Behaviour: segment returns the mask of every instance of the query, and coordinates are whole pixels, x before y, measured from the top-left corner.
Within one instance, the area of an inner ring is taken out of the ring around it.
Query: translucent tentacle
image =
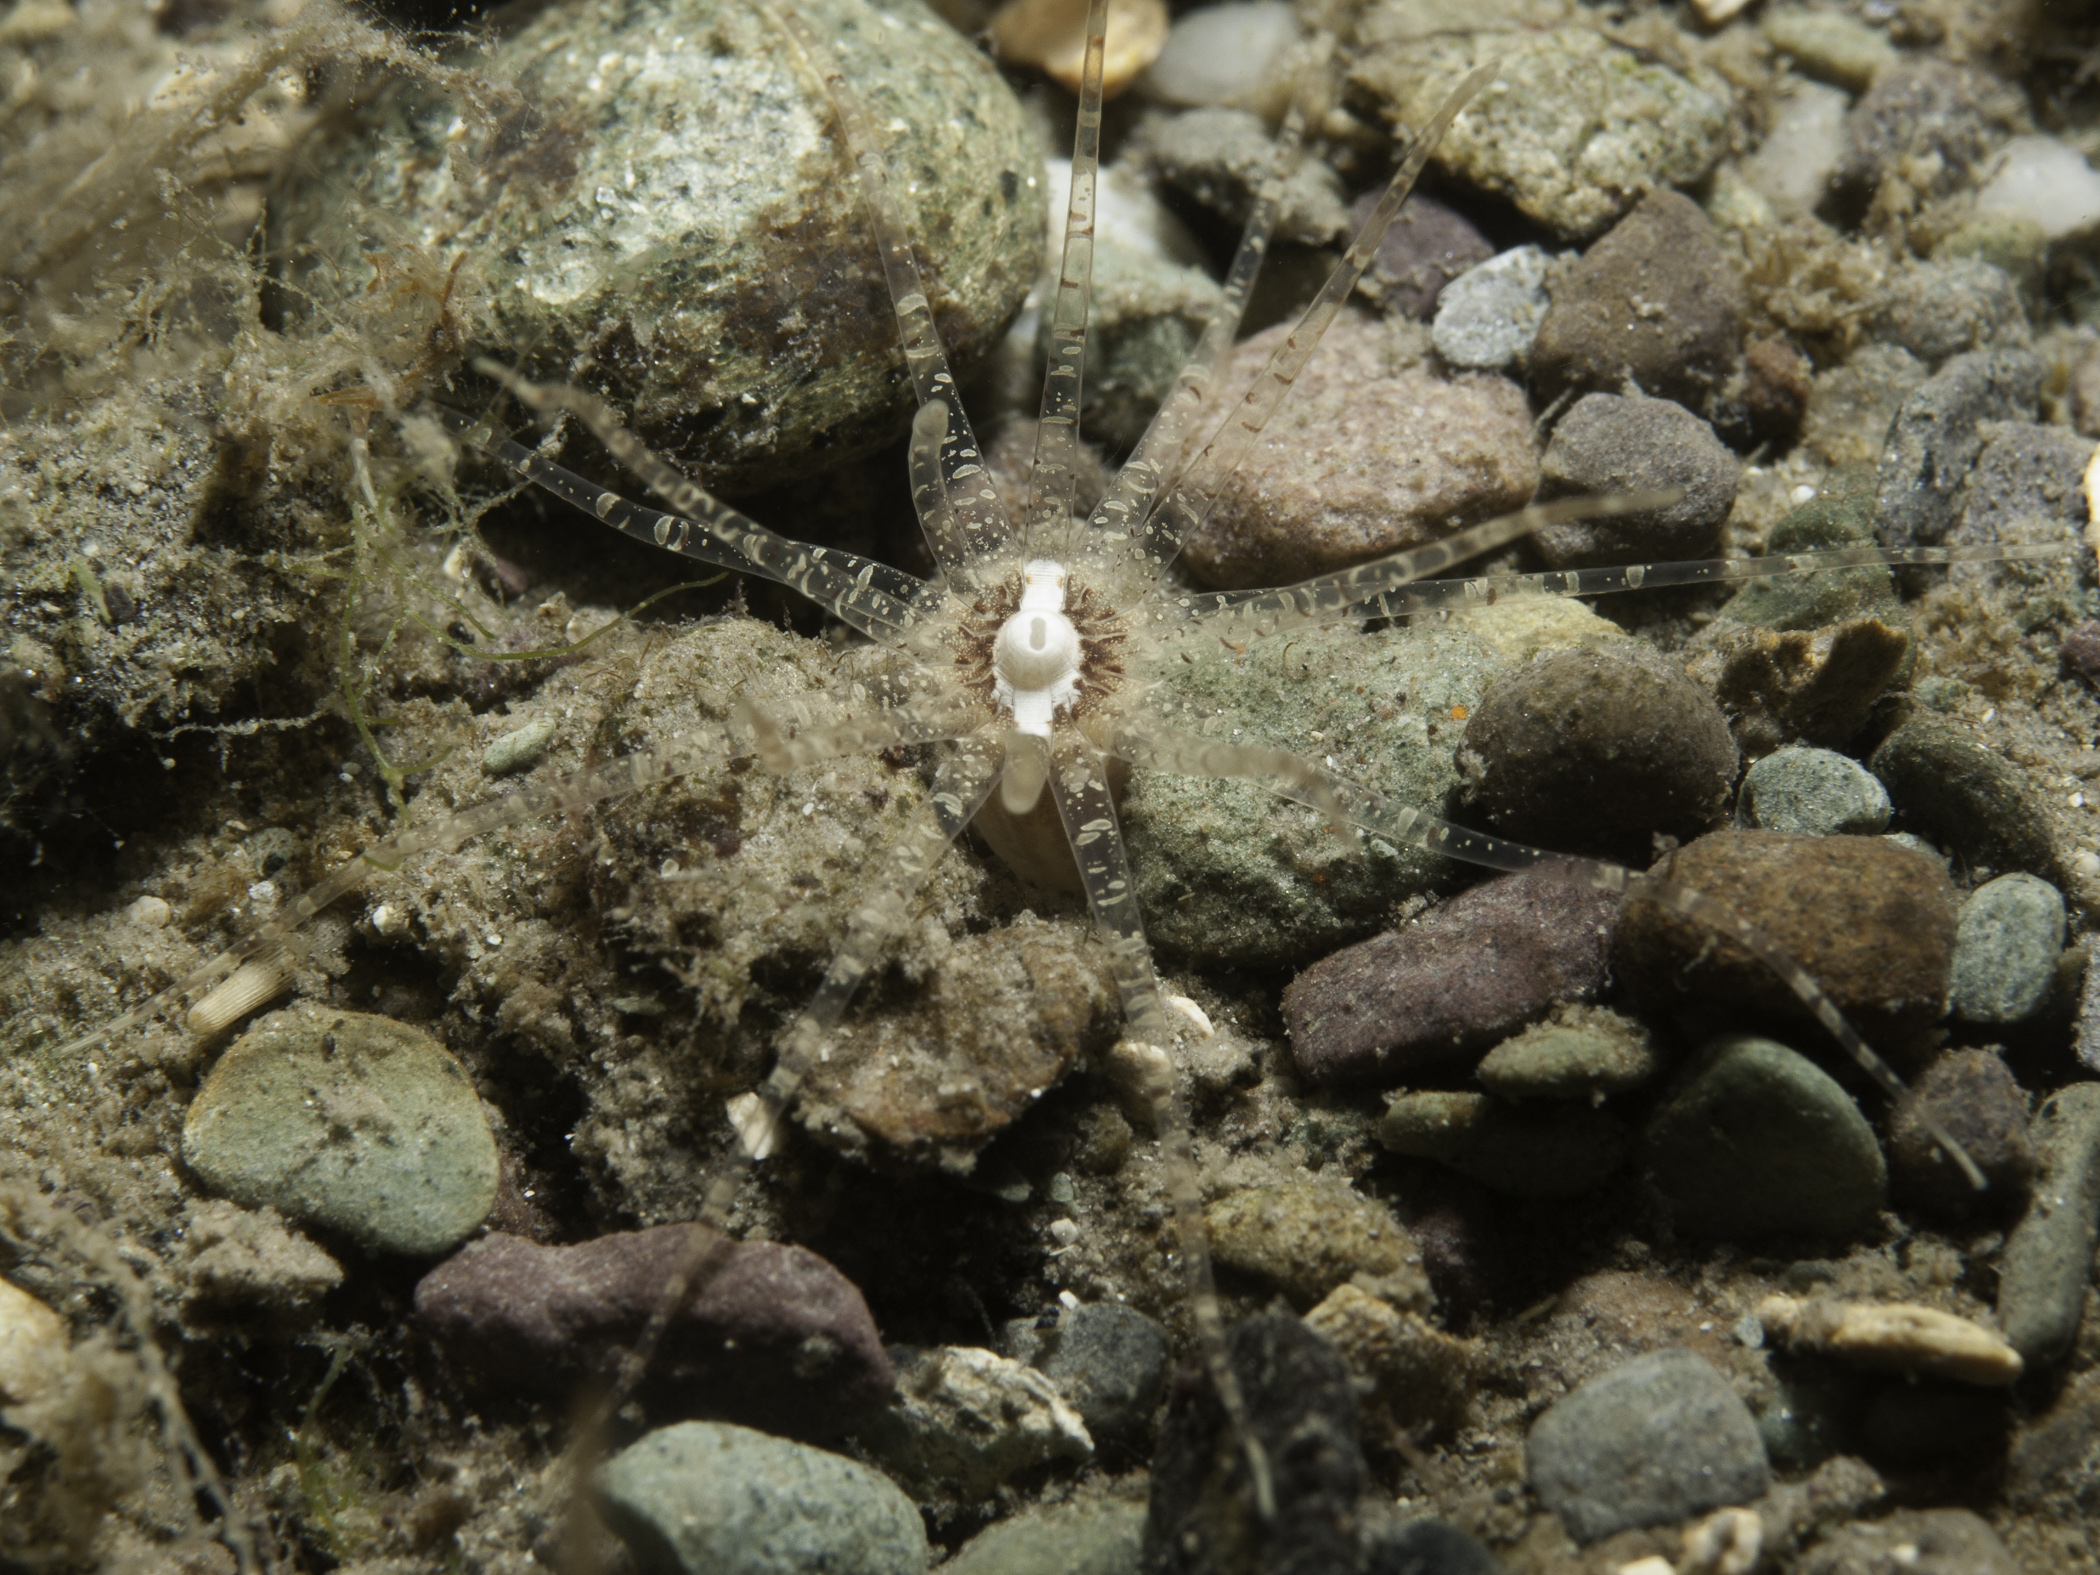
[[[1090,0],[1065,227],[1051,320],[1049,358],[1042,394],[1023,535],[1030,557],[1065,556],[1063,543],[1070,529],[1078,478],[1078,425],[1084,377],[1085,340],[1091,285],[1102,116],[1102,86],[1107,0]]]
[[[657,457],[594,396],[577,388],[534,384],[486,358],[475,363],[478,370],[497,379],[527,406],[544,415],[563,410],[576,414],[619,462],[670,504],[675,514],[654,516],[649,539],[655,545],[683,553],[696,531],[741,557],[752,572],[790,587],[851,627],[884,644],[901,644],[918,624],[916,609],[876,586],[876,564],[861,559],[859,572],[848,574],[836,554],[779,536],[716,498]]]
[[[1476,68],[1448,97],[1416,141],[1328,280],[1237,407],[1229,413],[1204,449],[1144,523],[1134,550],[1153,576],[1163,573],[1178,555],[1185,540],[1206,519],[1242,459],[1274,413],[1367,268],[1379,244],[1449,125],[1498,69],[1493,63]]]
[[[1274,1487],[1268,1460],[1250,1425],[1244,1394],[1228,1357],[1222,1311],[1217,1298],[1188,1115],[1180,1098],[1167,1049],[1173,1038],[1145,934],[1109,784],[1093,746],[1081,735],[1068,729],[1054,743],[1049,784],[1074,853],[1098,935],[1106,947],[1126,1018],[1125,1062],[1138,1068],[1167,1158],[1165,1173],[1172,1196],[1186,1280],[1205,1366],[1247,1460],[1259,1515],[1266,1524],[1275,1517]]]
[[[877,713],[814,726],[800,727],[774,707],[745,703],[740,709],[740,718],[756,737],[759,757],[768,770],[780,773],[848,754],[866,754],[891,746],[955,740],[975,731],[986,721],[982,705],[961,694],[915,697]]]
[[[972,566],[1006,549],[1014,539],[1011,525],[985,470],[980,447],[965,411],[935,323],[907,224],[890,187],[885,147],[865,104],[826,45],[802,17],[786,5],[761,0],[778,25],[787,33],[818,78],[839,119],[841,132],[857,168],[864,205],[875,237],[896,315],[906,362],[920,405],[938,401],[948,407],[946,440],[940,451],[940,473],[951,516],[948,530],[927,535],[942,570],[966,583]]]
[[[174,984],[117,1019],[60,1048],[61,1056],[84,1051],[206,992],[249,962],[266,961],[300,950],[299,932],[339,897],[359,889],[374,872],[394,872],[408,859],[426,851],[450,851],[492,830],[531,819],[571,812],[698,771],[729,756],[727,735],[713,729],[702,738],[635,753],[552,782],[525,785],[515,792],[459,811],[423,827],[403,830],[373,845],[294,898],[280,914]]]
[[[814,995],[787,1034],[775,1066],[757,1090],[763,1114],[708,1182],[702,1217],[725,1230],[734,1201],[757,1150],[763,1151],[811,1068],[820,1060],[830,1033],[887,944],[910,921],[912,899],[997,783],[1000,766],[999,734],[988,727],[964,741],[937,772],[930,799],[885,858],[880,871],[852,915],[847,934]]]
[[[1372,831],[1397,846],[1410,846],[1490,868],[1515,872],[1550,864],[1599,890],[1645,898],[1740,944],[1773,971],[1860,1067],[1898,1104],[1910,1104],[1914,1096],[1898,1076],[1871,1048],[1830,996],[1776,940],[1723,904],[1679,883],[1603,860],[1551,852],[1453,824],[1421,809],[1398,805],[1384,795],[1298,759],[1279,769],[1274,758],[1280,751],[1219,744],[1146,717],[1119,724],[1107,743],[1110,752],[1138,766],[1187,774],[1242,777],[1283,798],[1308,805]],[[1965,1151],[1924,1108],[1913,1106],[1915,1116],[1979,1191],[1985,1187],[1983,1176]]]

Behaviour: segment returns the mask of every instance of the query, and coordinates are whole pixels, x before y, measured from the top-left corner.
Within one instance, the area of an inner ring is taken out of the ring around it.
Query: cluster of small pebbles
[[[1831,1575],[2074,1570],[2100,1559],[2100,1329],[2087,1314],[2100,1231],[2100,974],[2086,967],[2100,851],[2083,784],[2100,776],[2100,602],[2089,557],[1927,572],[1885,566],[1593,607],[1514,594],[1405,625],[1317,630],[1171,675],[1149,702],[1178,726],[1272,743],[1485,833],[1571,856],[1487,877],[1234,783],[1138,775],[1122,796],[1138,904],[1182,1004],[1201,1197],[1248,1431],[1273,1471],[1273,1516],[1252,1516],[1250,1461],[1198,1361],[1165,1164],[1114,1083],[1115,979],[1069,900],[959,859],[848,1018],[729,1237],[692,1222],[739,1089],[844,933],[857,884],[929,793],[915,759],[843,761],[791,798],[732,760],[655,795],[402,881],[301,978],[312,999],[252,1021],[203,1065],[113,1059],[166,1097],[159,1198],[122,1250],[165,1263],[151,1294],[224,1392],[205,1433],[252,1449],[284,1536],[349,1572],[576,1568],[617,1541],[640,1570],[762,1575],[1290,1570],[1310,1575]],[[1497,566],[1548,571],[1819,550],[2079,542],[2100,421],[2100,196],[2087,89],[2049,65],[2085,36],[2008,9],[1689,5],[1625,17],[1566,0],[1371,0],[1339,39],[1339,92],[1284,193],[1273,276],[1209,397],[1212,425],[1249,389],[1388,167],[1465,69],[1498,67],[1176,571],[1213,590],[1284,583],[1424,543],[1535,500],[1667,488],[1667,505],[1543,530]],[[275,216],[290,255],[352,269],[377,212],[504,259],[484,327],[550,375],[593,381],[716,485],[749,491],[895,444],[907,412],[875,251],[827,263],[862,222],[816,91],[747,11],[680,0],[639,22],[615,5],[549,9],[499,46],[532,109],[469,120],[414,94],[314,165]],[[1260,183],[1303,40],[1298,11],[1275,0],[1117,4],[1113,90],[1084,429],[1131,443],[1219,304],[1218,266]],[[944,333],[991,385],[1048,330],[1023,313],[1065,170],[1038,129],[1069,110],[1071,5],[980,7],[1008,80],[929,10],[801,0],[902,142]],[[421,779],[434,803],[733,716],[735,696],[801,700],[840,658],[789,632],[747,620],[606,642],[615,683],[549,669]],[[111,1360],[83,1301],[26,1259],[0,1286],[0,1422],[33,1439]],[[1909,1084],[1891,1100],[1766,961],[1666,898],[1678,887],[1714,901],[1785,951]],[[173,908],[153,894],[83,944],[171,974]],[[553,1424],[624,1384],[568,1525]]]

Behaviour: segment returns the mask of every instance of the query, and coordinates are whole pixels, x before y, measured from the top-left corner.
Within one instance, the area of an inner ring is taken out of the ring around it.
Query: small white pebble
[[[1169,995],[1166,1002],[1187,1018],[1196,1029],[1200,1037],[1207,1039],[1215,1035],[1215,1027],[1204,1011],[1189,997],[1178,995]]]
[[[1976,197],[1976,212],[2029,219],[2050,238],[2056,239],[2100,221],[2100,177],[2077,149],[2051,136],[2027,135],[2012,138],[2001,148]]]
[[[503,943],[503,937],[496,933],[489,933],[484,938],[486,944],[491,947],[500,947]]]
[[[1058,1297],[1059,1302],[1067,1311],[1077,1310],[1082,1304],[1079,1298],[1069,1289],[1060,1290]]]
[[[2100,876],[2100,855],[2089,849],[2079,853],[2072,863],[2073,873],[2081,879],[2089,880]]]
[[[371,910],[369,917],[374,930],[386,937],[396,937],[406,932],[408,925],[406,913],[391,904],[381,904]]]
[[[680,873],[681,867],[677,858],[666,858],[660,866],[659,873],[661,878],[668,879]]]
[[[170,905],[163,899],[157,896],[147,895],[136,899],[126,910],[126,916],[131,922],[144,928],[155,929],[163,927],[169,922],[171,915]]]
[[[2077,809],[2084,807],[2085,803],[2085,795],[2081,792],[2074,792],[2069,797],[2068,802],[2070,808]]]
[[[1806,504],[1814,499],[1817,494],[1816,487],[1803,483],[1792,488],[1789,495],[1791,503],[1798,507]]]
[[[813,816],[816,807],[813,801],[803,803],[801,807],[800,812],[805,818]]]
[[[1080,1228],[1075,1221],[1068,1219],[1058,1219],[1051,1222],[1048,1228],[1049,1235],[1061,1245],[1069,1246],[1076,1242],[1081,1233]]]

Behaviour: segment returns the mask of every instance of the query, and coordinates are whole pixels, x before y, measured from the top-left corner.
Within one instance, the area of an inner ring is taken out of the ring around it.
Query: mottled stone
[[[66,1321],[41,1301],[6,1280],[0,1278],[0,1406],[21,1406],[38,1400],[65,1375],[71,1343]]]
[[[1939,363],[1956,354],[1983,348],[2008,337],[2026,338],[2025,316],[2014,283],[2002,269],[1975,258],[1915,260],[1898,270],[1886,285],[1869,321],[1869,332],[1898,345],[1928,364]]]
[[[650,1433],[605,1464],[592,1478],[601,1513],[650,1575],[809,1575],[818,1571],[852,1571],[856,1575],[924,1575],[930,1555],[918,1510],[891,1482],[858,1462],[741,1427],[689,1421]]]
[[[1951,850],[1977,873],[2025,871],[2047,876],[2055,872],[2054,839],[2047,810],[2022,771],[1958,723],[1920,714],[1890,734],[1867,764],[1888,790],[1901,828],[1912,830]]]
[[[1086,1304],[1062,1313],[1052,1327],[1042,1329],[1035,1320],[1017,1320],[1008,1326],[1012,1339],[1007,1353],[1038,1368],[1057,1386],[1097,1441],[1128,1440],[1141,1436],[1163,1394],[1169,1350],[1168,1334],[1160,1324],[1133,1308],[1114,1302]]]
[[[2002,1212],[2021,1207],[2038,1164],[2030,1134],[2028,1097],[1998,1054],[1988,1049],[1947,1051],[1911,1080],[1913,1099],[1898,1103],[1891,1112],[1889,1155],[1897,1195],[1939,1215],[1957,1217],[1980,1208]],[[1961,1146],[1985,1177],[1988,1192],[1977,1194],[1959,1167],[1925,1128],[1920,1115],[1928,1115]]]
[[[1873,1231],[1887,1199],[1887,1171],[1875,1134],[1855,1102],[1826,1072],[1784,1045],[1744,1035],[1714,1041],[1689,1060],[1650,1120],[1643,1145],[1649,1184],[1679,1230],[1695,1235],[1735,1240],[1796,1234],[1839,1239],[1853,1239]]]
[[[1378,1285],[1386,1299],[1400,1306],[1426,1312],[1432,1297],[1416,1243],[1383,1203],[1365,1197],[1342,1181],[1302,1175],[1284,1184],[1238,1189],[1209,1204],[1204,1213],[1215,1259],[1222,1265],[1260,1277],[1302,1307],[1313,1306],[1340,1284],[1365,1275]]]
[[[1814,980],[1872,1043],[1903,1045],[1931,1030],[1943,1011],[1954,940],[1956,895],[1938,861],[1877,839],[1805,837],[1766,831],[1722,831],[1667,854],[1650,872],[1690,888],[1759,928]],[[1819,1038],[1823,1031],[1779,974],[1739,943],[1633,894],[1628,897],[1613,953],[1614,970],[1637,997],[1691,1019],[1724,1027],[1763,1022]]]
[[[2043,1103],[2032,1130],[2040,1170],[2027,1213],[2006,1241],[1999,1267],[1998,1321],[2013,1346],[2032,1366],[2052,1363],[2068,1352],[2076,1339],[2100,1234],[2100,1082],[2074,1082]]]
[[[1789,445],[1799,433],[1814,394],[1813,366],[1806,354],[1781,336],[1769,336],[1747,342],[1744,352],[1744,409],[1753,436],[1782,446]]]
[[[1386,311],[1425,321],[1436,315],[1446,286],[1495,255],[1493,246],[1464,214],[1417,190],[1386,231],[1359,288]],[[1351,233],[1363,224],[1380,197],[1374,190],[1358,198],[1349,215]],[[1506,363],[1467,362],[1453,363],[1485,370],[1500,370]]]
[[[1447,536],[1455,528],[1513,510],[1529,500],[1538,478],[1528,403],[1518,385],[1496,376],[1466,376],[1449,381],[1406,359],[1405,347],[1380,318],[1347,309],[1328,331],[1202,527],[1186,543],[1183,562],[1205,583],[1226,588],[1283,584]],[[1205,435],[1237,405],[1294,325],[1284,324],[1255,335],[1231,351],[1199,424]]]
[[[258,1308],[286,1309],[308,1305],[341,1284],[345,1274],[335,1259],[313,1242],[288,1228],[273,1209],[244,1210],[222,1199],[190,1201],[181,1235],[182,1252],[181,1273],[187,1284],[186,1302],[194,1309],[207,1306],[248,1312]]]
[[[1562,849],[1646,849],[1653,833],[1694,836],[1719,820],[1733,785],[1739,757],[1726,721],[1710,696],[1667,658],[1637,648],[1551,652],[1499,680],[1469,719],[1457,763],[1467,782],[1467,802],[1496,829],[1520,841]]]
[[[1268,180],[1275,162],[1275,142],[1261,116],[1244,109],[1200,108],[1149,123],[1143,134],[1144,152],[1163,181],[1235,225],[1245,224],[1257,191]],[[1276,240],[1318,246],[1330,243],[1354,227],[1335,171],[1321,159],[1300,159],[1284,186],[1273,232]]]
[[[2032,875],[2017,872],[1980,885],[1965,902],[1959,915],[1949,999],[1955,1015],[1965,1021],[1994,1025],[2024,1022],[2040,1009],[2054,988],[2067,925],[2064,898],[2055,886]]]
[[[1905,1575],[2023,1575],[2024,1568],[1980,1515],[1963,1508],[1900,1509],[1882,1519],[1857,1521],[1836,1528],[1808,1551],[1796,1566],[1800,1575],[1863,1575],[1884,1570],[1902,1570]]]
[[[1897,625],[1907,620],[1886,565],[1869,565],[1806,576],[1784,576],[1743,586],[1722,609],[1724,618],[1778,630],[1814,630],[1839,621],[1871,615]],[[1775,555],[1877,545],[1873,524],[1876,478],[1871,469],[1861,464],[1833,471],[1815,497],[1782,517],[1767,534],[1766,554]]]
[[[1858,761],[1830,750],[1788,746],[1756,762],[1744,776],[1738,795],[1737,818],[1742,827],[1812,835],[1874,835],[1885,830],[1892,812],[1885,788]]]
[[[1414,129],[1426,124],[1450,89],[1473,67],[1494,62],[1497,74],[1445,136],[1435,155],[1436,164],[1467,183],[1507,198],[1526,214],[1566,237],[1594,236],[1654,188],[1695,183],[1709,172],[1725,149],[1729,94],[1720,80],[1700,72],[1690,81],[1649,55],[1613,46],[1588,26],[1464,32],[1469,16],[1444,32],[1415,37],[1397,5],[1374,6],[1357,27],[1372,47],[1350,67],[1349,87],[1369,97],[1389,121]]]
[[[612,1375],[661,1304],[667,1282],[697,1246],[713,1270],[670,1319],[641,1394],[654,1415],[723,1417],[784,1434],[821,1439],[849,1432],[887,1405],[895,1380],[862,1294],[839,1271],[807,1249],[770,1242],[735,1243],[700,1225],[675,1225],[603,1236],[571,1246],[549,1247],[493,1232],[432,1270],[415,1288],[417,1319],[454,1362],[492,1379],[559,1396]]]
[[[1623,1164],[1631,1142],[1620,1120],[1590,1105],[1565,1102],[1514,1104],[1476,1093],[1426,1092],[1399,1095],[1378,1125],[1378,1139],[1387,1148],[1410,1156],[1433,1159],[1503,1195],[1534,1198],[1572,1197],[1596,1189]]]
[[[283,214],[288,256],[312,252],[362,274],[376,234],[502,261],[500,287],[487,290],[492,351],[551,381],[585,380],[610,396],[645,440],[719,487],[748,487],[802,477],[814,463],[864,455],[907,430],[911,401],[894,315],[853,168],[822,87],[779,26],[758,11],[714,0],[678,0],[645,9],[596,0],[544,9],[493,48],[480,70],[523,91],[520,102],[461,120],[457,100],[442,91],[400,96],[374,141],[340,138],[340,161],[293,194]],[[866,7],[848,0],[814,0],[802,9],[884,129],[892,168],[912,171],[913,206],[934,308],[949,354],[966,368],[996,347],[1038,273],[1045,229],[1041,159],[1018,102],[987,57],[916,0]]]
[[[1627,1528],[1674,1523],[1711,1508],[1754,1501],[1767,1490],[1770,1469],[1751,1413],[1718,1370],[1688,1350],[1666,1350],[1637,1358],[1585,1383],[1551,1406],[1533,1425],[1525,1448],[1532,1487],[1577,1542],[1588,1543]]]
[[[1093,1456],[1094,1444],[1082,1420],[1043,1373],[1021,1362],[976,1347],[896,1348],[897,1394],[891,1407],[861,1426],[857,1438],[888,1474],[921,1499],[941,1498],[973,1503],[993,1498],[1014,1478],[1055,1464],[1083,1462]]]
[[[1596,519],[1549,524],[1533,535],[1533,544],[1550,567],[1569,568],[1693,559],[1713,556],[1736,496],[1739,464],[1707,423],[1674,401],[1599,392],[1583,396],[1560,418],[1543,458],[1537,500],[1670,489],[1682,495],[1665,507]]]
[[[262,1017],[224,1053],[192,1101],[183,1128],[183,1161],[212,1190],[248,1208],[270,1207],[288,1217],[338,1230],[370,1249],[433,1256],[457,1244],[486,1217],[496,1198],[498,1168],[495,1143],[476,1091],[457,1061],[435,1039],[393,1019],[302,1004]]]
[[[1883,544],[1894,547],[1940,544],[1955,521],[1956,494],[1988,440],[1987,423],[2034,419],[2043,369],[2035,354],[2023,348],[2008,346],[1956,355],[1905,398],[1889,428],[1879,462],[1875,530]]]
[[[1790,57],[1806,75],[1857,92],[1866,88],[1881,71],[1902,57],[1887,35],[1847,13],[1790,5],[1766,11],[1760,21],[1760,30],[1771,43]]]
[[[1453,280],[1440,297],[1431,339],[1438,353],[1451,366],[1469,370],[1506,371],[1523,366],[1551,302],[1545,285],[1553,264],[1544,249],[1530,245],[1517,247],[1492,257]]]
[[[1154,1461],[1142,1567],[1155,1575],[1204,1575],[1224,1567],[1257,1575],[1304,1571],[1354,1571],[1357,1558],[1356,1506],[1370,1479],[1357,1437],[1357,1412],[1348,1371],[1335,1350],[1294,1316],[1271,1312],[1236,1324],[1227,1333],[1228,1358],[1243,1393],[1250,1429],[1265,1451],[1273,1475],[1277,1519],[1264,1528],[1244,1512],[1250,1491],[1244,1451],[1229,1442],[1223,1409],[1203,1377],[1176,1387]]]
[[[1529,364],[1536,392],[1549,401],[1572,389],[1620,391],[1629,380],[1647,395],[1670,399],[1705,414],[1740,364],[1744,302],[1742,282],[1703,212],[1689,199],[1671,191],[1655,191],[1588,250],[1562,281],[1533,344]]]
[[[1453,1427],[1463,1420],[1485,1354],[1480,1345],[1445,1333],[1414,1312],[1404,1312],[1353,1283],[1339,1285],[1305,1316],[1305,1324],[1335,1348],[1378,1416],[1374,1422],[1409,1431],[1422,1426]]]
[[[1960,497],[1958,516],[1945,538],[1949,545],[1979,544],[2080,546],[2090,515],[2084,480],[2095,453],[2093,440],[2046,423],[2007,420],[1993,429],[1968,475]],[[2085,607],[2076,559],[2068,552],[2059,558],[2027,561],[2017,565],[1957,565],[1947,572],[1953,585],[2001,585],[2009,591],[2023,628],[2062,624]]]
[[[2024,1509],[2045,1507],[2090,1515],[2100,1504],[2100,1372],[2088,1370],[2066,1383],[2047,1408],[2022,1424],[2006,1456],[2005,1482],[2009,1501]]]
[[[1483,883],[1399,930],[1340,952],[1307,969],[1284,991],[1284,1013],[1298,1067],[1316,1083],[1404,1082],[1422,1070],[1445,1066],[1544,1016],[1556,1003],[1591,1000],[1605,984],[1617,901],[1548,868]]]
[[[1910,57],[1878,71],[1847,117],[1845,149],[1833,177],[1833,198],[1852,214],[1862,213],[1891,174],[1899,177],[1922,196],[1939,197],[1958,191],[2004,137],[2010,123],[2022,115],[2017,91],[1979,70],[1925,57]]]
[[[1572,1007],[1557,1013],[1551,1021],[1534,1025],[1495,1047],[1480,1063],[1476,1073],[1483,1087],[1506,1099],[1592,1099],[1597,1096],[1629,1091],[1650,1082],[1662,1069],[1663,1060],[1647,1030],[1634,1020],[1605,1008]]]

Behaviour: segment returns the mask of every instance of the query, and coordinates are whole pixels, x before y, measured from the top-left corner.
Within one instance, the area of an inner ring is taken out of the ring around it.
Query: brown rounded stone
[[[1697,891],[1764,931],[1820,985],[1871,1043],[1883,1048],[1915,1042],[1943,1016],[1955,934],[1957,895],[1937,860],[1874,837],[1819,837],[1753,830],[1715,832],[1665,856],[1649,872]],[[1618,977],[1652,1006],[1675,1012],[1704,1026],[1739,1030],[1761,1025],[1811,1045],[1823,1032],[1783,979],[1741,945],[1634,893],[1626,902],[1612,957]]]

